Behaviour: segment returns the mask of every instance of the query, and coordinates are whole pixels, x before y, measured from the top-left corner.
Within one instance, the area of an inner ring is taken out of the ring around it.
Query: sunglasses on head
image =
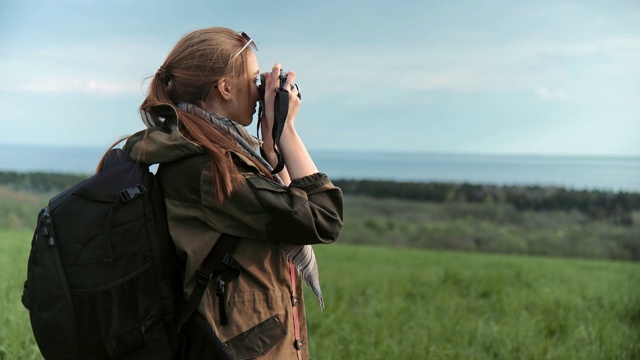
[[[255,43],[251,37],[247,34],[245,32],[241,32],[240,34],[246,42],[231,58],[227,63],[226,66],[227,66],[237,57],[249,46],[251,46],[257,51],[258,49]]]

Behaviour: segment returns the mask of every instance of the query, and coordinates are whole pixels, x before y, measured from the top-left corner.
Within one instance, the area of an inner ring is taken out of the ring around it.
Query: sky
[[[256,40],[261,71],[268,71],[276,61],[296,73],[303,100],[295,125],[309,149],[316,150],[603,156],[640,156],[640,0],[446,1],[417,0],[231,1],[105,0],[0,0],[0,140],[0,144],[107,147],[120,137],[143,129],[137,110],[145,95],[149,80],[177,41],[189,31],[210,26],[222,26],[245,32]]]

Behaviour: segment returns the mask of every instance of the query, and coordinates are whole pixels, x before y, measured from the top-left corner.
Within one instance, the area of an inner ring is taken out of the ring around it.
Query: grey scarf
[[[251,136],[243,126],[231,120],[213,113],[210,113],[192,104],[184,103],[179,103],[178,106],[181,110],[195,114],[204,117],[217,127],[229,133],[235,140],[242,150],[271,171],[273,168],[265,159],[260,156],[258,149],[260,144],[258,139]],[[282,244],[281,248],[284,254],[286,259],[292,261],[299,272],[301,272],[304,281],[314,293],[319,300],[320,308],[324,310],[324,302],[320,286],[319,277],[319,271],[314,251],[311,245],[304,245]],[[275,178],[282,184],[280,179],[276,174]]]

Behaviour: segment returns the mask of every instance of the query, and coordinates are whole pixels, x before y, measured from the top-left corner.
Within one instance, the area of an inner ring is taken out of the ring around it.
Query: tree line
[[[629,226],[633,224],[632,212],[640,209],[640,193],[630,192],[616,192],[596,190],[574,190],[558,187],[530,186],[502,186],[478,184],[443,182],[404,182],[369,180],[335,180],[334,183],[346,194],[368,196],[376,198],[391,198],[440,203],[451,202],[485,203],[508,204],[521,211],[527,210],[540,211],[550,210],[579,211],[593,219],[609,219],[619,224]]]
[[[548,210],[579,211],[593,219],[609,219],[619,224],[629,226],[633,224],[632,212],[640,210],[640,193],[633,192],[592,190],[575,190],[558,187],[532,186],[502,186],[482,184],[443,182],[406,182],[379,180],[359,180],[339,179],[333,181],[345,194],[369,196],[375,198],[390,198],[439,203],[452,202],[508,204],[519,210],[543,211]],[[89,177],[87,174],[74,174],[39,172],[20,172],[6,171],[0,173],[0,184],[18,190],[39,193],[52,193],[59,192]]]
[[[0,174],[0,184],[11,188],[15,190],[19,190],[37,193],[50,193],[59,192],[70,187],[75,184],[89,177],[89,175],[83,174],[56,173],[42,172],[26,172],[2,171]]]

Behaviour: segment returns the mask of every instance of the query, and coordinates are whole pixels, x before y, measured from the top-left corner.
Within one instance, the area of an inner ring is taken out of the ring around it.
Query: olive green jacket
[[[202,148],[190,142],[174,126],[168,133],[152,127],[146,139],[141,132],[131,137],[124,148],[135,159],[147,164],[160,163],[157,173],[165,198],[169,229],[179,255],[186,260],[184,291],[187,298],[195,285],[195,273],[222,233],[226,233],[242,238],[234,256],[240,267],[240,275],[227,286],[225,300],[229,323],[221,326],[219,315],[215,284],[210,284],[199,306],[199,310],[213,327],[217,334],[230,350],[236,359],[296,359],[289,267],[281,249],[281,243],[300,244],[333,243],[338,237],[343,223],[343,200],[341,190],[333,185],[326,175],[319,173],[295,180],[287,187],[260,175],[257,168],[243,153],[231,152],[232,157],[243,178],[232,194],[219,204],[215,199],[209,157]],[[303,300],[298,308],[301,337],[305,345],[302,349],[302,359],[308,358],[307,336]],[[296,291],[302,301],[301,277],[296,273]]]

